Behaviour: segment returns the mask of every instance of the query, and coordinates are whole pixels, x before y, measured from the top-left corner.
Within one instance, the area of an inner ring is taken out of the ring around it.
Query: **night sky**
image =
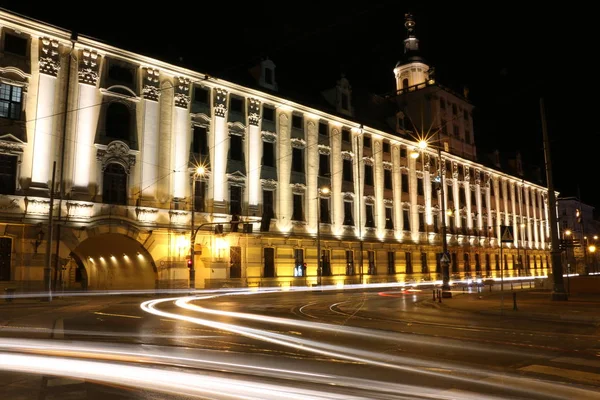
[[[521,151],[525,163],[543,167],[544,162],[539,99],[544,96],[552,153],[555,188],[564,196],[576,195],[579,186],[583,201],[600,208],[599,169],[596,163],[600,141],[596,114],[598,79],[592,72],[590,54],[593,21],[583,11],[565,9],[522,10],[517,6],[502,1],[502,8],[478,6],[474,8],[444,1],[445,6],[430,2],[372,1],[349,6],[350,2],[305,2],[301,3],[264,1],[244,2],[196,2],[197,6],[168,6],[164,3],[131,2],[136,8],[122,8],[127,2],[61,2],[61,6],[45,2],[35,6],[22,1],[0,1],[2,7],[114,45],[219,77],[226,77],[245,68],[267,55],[277,64],[276,77],[279,85],[314,93],[333,87],[343,72],[354,88],[362,87],[377,95],[394,91],[393,68],[402,55],[402,42],[405,37],[404,14],[412,11],[417,24],[415,32],[426,60],[435,68],[437,81],[462,93],[464,85],[469,88],[469,99],[474,104],[475,138],[479,150]]]

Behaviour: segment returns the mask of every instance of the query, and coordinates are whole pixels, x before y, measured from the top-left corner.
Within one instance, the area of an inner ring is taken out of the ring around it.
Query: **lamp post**
[[[449,283],[450,277],[449,268],[448,254],[447,231],[445,219],[446,219],[445,201],[445,183],[443,177],[443,167],[441,153],[441,149],[438,143],[436,147],[437,150],[439,179],[440,201],[442,240],[442,258],[440,263],[442,268],[442,298],[451,298],[452,294]],[[424,149],[428,147],[428,143],[424,140],[420,140],[418,144],[419,148]],[[441,142],[440,131],[437,132],[439,142]]]
[[[190,251],[189,274],[190,288],[195,290],[195,242],[196,234],[194,226],[195,218],[195,200],[196,182],[199,176],[203,176],[205,172],[205,168],[202,166],[198,166],[194,171],[192,178],[191,208],[191,222],[190,245]]]
[[[362,234],[362,195],[361,176],[360,149],[361,149],[360,144],[359,138],[363,133],[363,126],[361,123],[360,128],[360,133],[356,137],[356,144],[357,166],[357,179],[358,187],[357,191],[358,197],[358,206],[359,210],[358,215],[358,224],[359,246],[359,268],[360,284],[363,284],[363,250],[364,246]]]
[[[322,268],[322,261],[320,239],[320,232],[321,214],[320,203],[321,199],[320,195],[329,193],[329,187],[324,187],[322,188],[318,188],[317,207],[317,249],[318,265],[317,269],[318,285],[322,285],[322,277],[323,273]]]

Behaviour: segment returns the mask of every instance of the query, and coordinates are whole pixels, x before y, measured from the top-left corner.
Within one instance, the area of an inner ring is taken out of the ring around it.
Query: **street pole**
[[[452,294],[449,283],[449,262],[446,260],[448,256],[447,235],[446,229],[445,192],[445,183],[443,175],[443,166],[440,147],[441,145],[441,139],[439,129],[438,132],[439,143],[437,147],[439,170],[440,198],[441,217],[442,239],[442,258],[441,262],[442,272],[442,298],[451,298]]]
[[[550,144],[546,122],[544,102],[543,98],[540,98],[540,110],[542,127],[546,172],[548,188],[549,217],[550,221],[551,247],[552,271],[554,282],[553,287],[553,291],[551,296],[552,300],[560,301],[564,301],[568,300],[568,296],[565,290],[563,279],[563,271],[559,246],[558,227],[556,209],[556,198],[554,188],[552,173],[552,168]]]
[[[50,189],[50,199],[48,217],[48,233],[46,245],[46,259],[44,271],[44,284],[48,292],[48,296],[47,300],[52,302],[52,280],[51,253],[51,249],[53,233],[53,215],[54,193],[55,182],[56,166],[56,160],[53,163],[52,177]]]
[[[360,284],[363,284],[363,250],[362,223],[362,200],[361,175],[360,150],[360,144],[359,139],[360,135],[356,135],[356,141],[357,169],[357,179],[358,187],[357,191],[358,195],[358,204],[359,208],[358,217],[359,247],[359,266]],[[361,135],[362,133],[362,124],[361,126]]]
[[[322,287],[322,268],[321,257],[320,234],[320,189],[318,189],[317,206],[317,255],[318,259],[317,276],[318,280],[317,284]]]
[[[194,252],[195,244],[195,231],[194,227],[195,219],[195,198],[196,176],[195,172],[192,176],[192,182],[191,205],[191,220],[190,243],[190,258],[189,279],[190,283],[189,284],[190,289],[195,289],[195,250]]]
[[[583,272],[585,276],[589,274],[588,262],[587,257],[587,240],[585,234],[585,229],[584,225],[583,212],[581,200],[581,195],[579,186],[578,184],[577,190],[578,194],[579,210],[579,219],[581,239],[581,243],[583,243],[583,253],[584,270]]]

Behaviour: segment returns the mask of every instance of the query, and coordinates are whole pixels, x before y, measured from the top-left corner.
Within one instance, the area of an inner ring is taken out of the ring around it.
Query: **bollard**
[[[437,300],[436,299],[436,289],[433,289],[433,301]]]
[[[532,283],[530,279],[529,283],[529,287],[531,290],[531,283]]]
[[[441,303],[442,303],[442,290],[441,288],[438,292],[438,302]]]
[[[516,311],[518,310],[517,305],[517,296],[516,292],[513,292],[513,310]]]

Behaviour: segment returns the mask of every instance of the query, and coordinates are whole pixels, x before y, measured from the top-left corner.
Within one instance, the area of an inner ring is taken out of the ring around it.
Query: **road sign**
[[[512,242],[514,241],[513,228],[512,226],[507,226],[501,225],[501,242]]]
[[[450,260],[447,253],[444,253],[441,258],[441,262],[448,263],[450,262]]]

